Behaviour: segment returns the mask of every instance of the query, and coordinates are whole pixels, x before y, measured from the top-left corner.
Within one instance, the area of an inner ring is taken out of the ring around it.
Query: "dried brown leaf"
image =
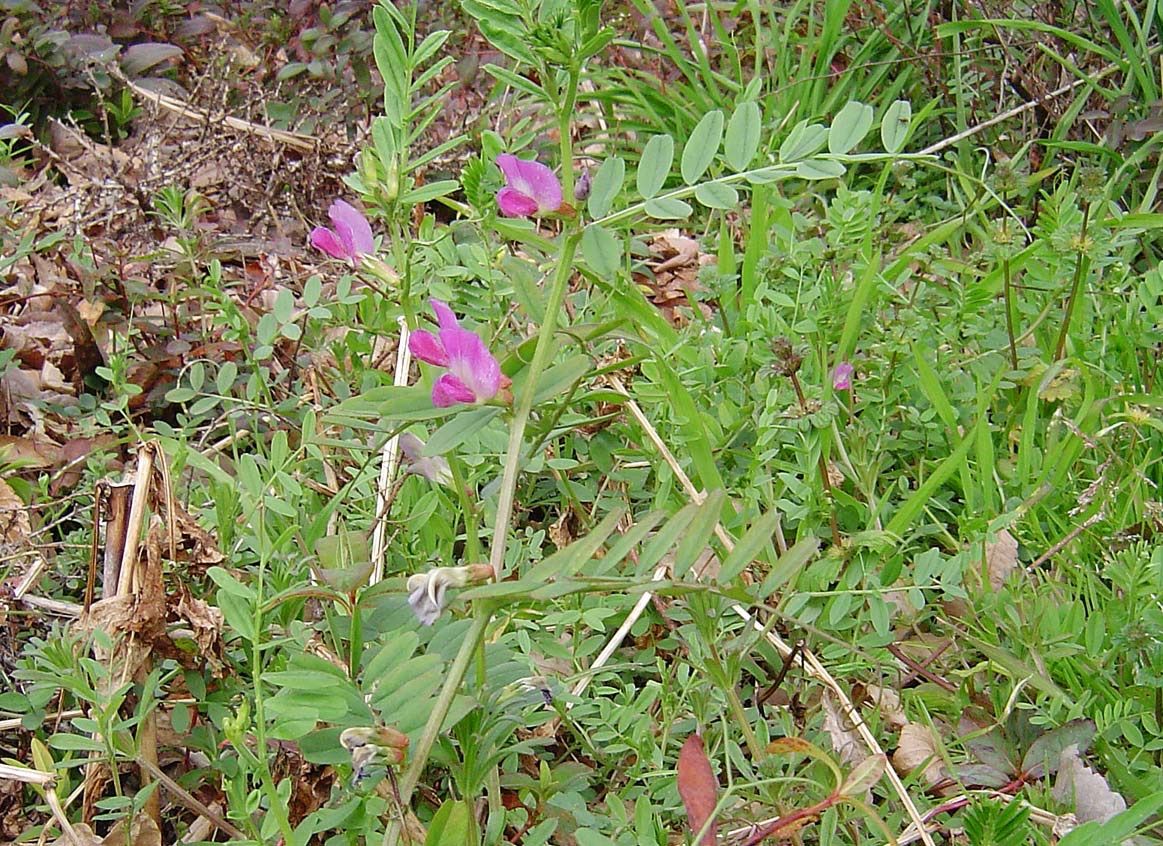
[[[865,696],[867,700],[876,706],[888,727],[894,730],[901,730],[908,722],[901,701],[899,693],[892,689],[873,684],[869,684],[864,687]]]
[[[48,468],[56,465],[62,460],[62,450],[55,444],[42,438],[23,436],[1,435],[0,440],[0,461],[19,468]]]
[[[29,546],[32,529],[29,514],[26,505],[4,479],[0,478],[0,549],[15,550],[23,549]]]
[[[940,744],[935,732],[928,726],[909,722],[901,730],[898,746],[892,757],[893,766],[902,776],[911,774],[923,767],[917,775],[920,782],[930,788],[946,780],[949,776],[939,752]]]
[[[1018,565],[1018,541],[1006,530],[1002,528],[994,541],[986,544],[985,549],[985,556],[987,577],[991,588],[995,591],[999,590],[1010,576],[1020,569]]]
[[[225,673],[224,650],[222,633],[225,623],[223,614],[221,610],[191,595],[188,590],[182,588],[174,610],[179,617],[189,623],[194,641],[198,649],[198,655],[206,661],[215,676],[220,677]]]
[[[1059,768],[1053,791],[1054,799],[1075,807],[1075,815],[1080,823],[1094,820],[1103,822],[1127,809],[1127,804],[1123,797],[1111,788],[1104,777],[1085,765],[1081,759],[1077,745],[1072,745],[1065,748],[1060,755]]]
[[[878,754],[869,757],[852,769],[842,785],[837,791],[843,795],[850,797],[858,797],[868,792],[883,775],[887,767],[887,761],[884,755]]]
[[[133,816],[133,821],[127,836],[125,819],[118,821],[101,842],[101,846],[162,846],[161,835],[157,825],[152,818],[144,814],[139,813]]]
[[[824,711],[823,728],[831,742],[833,750],[845,766],[854,767],[864,761],[869,755],[868,751],[850,719],[830,692],[825,691],[822,697],[822,704]]]
[[[697,834],[712,816],[717,802],[718,783],[709,760],[706,755],[702,739],[698,734],[692,734],[685,742],[680,752],[677,765],[677,779],[678,789],[687,813],[688,823],[693,834]],[[717,841],[717,826],[713,821],[701,841],[701,846],[713,846]]]
[[[63,834],[52,842],[51,846],[103,846],[103,842],[101,838],[93,832],[87,824],[81,823],[72,825],[73,830],[76,834],[76,838],[71,837],[67,834]]]

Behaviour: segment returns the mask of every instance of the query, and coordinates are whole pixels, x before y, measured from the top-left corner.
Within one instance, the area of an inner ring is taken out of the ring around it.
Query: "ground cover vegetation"
[[[1021,3],[500,0],[105,5],[8,1],[0,34],[7,124],[0,128],[3,231],[0,366],[0,840],[31,843],[536,844],[1103,844],[1159,842],[1163,804],[1162,418],[1163,267],[1160,263],[1160,8],[1154,1]]]

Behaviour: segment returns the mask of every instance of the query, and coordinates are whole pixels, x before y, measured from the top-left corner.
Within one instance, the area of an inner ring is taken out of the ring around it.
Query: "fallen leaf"
[[[30,545],[31,523],[27,508],[24,503],[4,479],[0,479],[0,549],[11,551],[25,548]]]
[[[995,591],[1000,590],[1010,575],[1019,570],[1018,563],[1018,542],[1007,530],[1003,529],[997,535],[995,541],[985,544],[985,556],[987,577],[991,588]]]
[[[143,813],[139,813],[134,816],[127,838],[125,820],[119,820],[101,842],[101,846],[161,846],[161,835],[157,825],[152,818]]]
[[[893,689],[873,684],[868,684],[863,687],[865,699],[876,706],[887,726],[894,730],[899,730],[907,724],[908,720],[903,709],[899,693]],[[858,698],[854,696],[854,700]]]
[[[689,828],[696,835],[713,815],[717,800],[718,784],[709,760],[706,755],[702,739],[698,734],[693,734],[685,741],[679,755],[677,766],[677,779],[678,789],[687,813]],[[717,841],[717,826],[713,821],[700,842],[704,846],[713,846]]]
[[[1096,821],[1103,822],[1127,809],[1127,804],[1123,797],[1111,788],[1104,777],[1084,764],[1076,745],[1070,745],[1060,753],[1058,773],[1052,792],[1053,797],[1058,801],[1074,807],[1078,822]]]
[[[70,837],[68,834],[63,834],[52,842],[51,846],[103,846],[103,842],[101,838],[93,832],[87,824],[79,823],[72,826],[77,838]]]
[[[860,764],[854,767],[838,790],[840,794],[849,797],[858,797],[868,792],[879,780],[886,770],[887,761],[884,755],[872,755]]]
[[[939,741],[934,731],[928,726],[909,722],[902,728],[897,748],[892,757],[893,766],[902,776],[909,775],[923,767],[918,776],[918,781],[930,788],[946,780],[948,776],[944,763],[939,753]]]
[[[25,436],[1,435],[0,440],[0,461],[14,469],[33,468],[43,469],[57,465],[62,459],[61,448],[46,439]]]
[[[829,737],[833,750],[843,764],[853,768],[869,757],[865,747],[849,716],[845,714],[830,692],[825,691],[822,697],[822,704],[824,711],[823,729]]]
[[[182,587],[174,610],[178,617],[188,622],[191,628],[193,640],[198,650],[198,657],[205,660],[215,677],[222,677],[225,673],[224,646],[221,634],[225,624],[223,611],[193,596],[186,588]]]

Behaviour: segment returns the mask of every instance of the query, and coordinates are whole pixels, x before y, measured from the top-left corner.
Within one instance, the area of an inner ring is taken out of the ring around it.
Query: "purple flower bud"
[[[837,391],[846,391],[851,389],[852,385],[852,379],[854,368],[851,363],[844,361],[836,365],[833,374],[833,388]]]
[[[591,193],[592,185],[592,179],[590,171],[587,167],[582,173],[574,186],[574,198],[579,201],[585,201]]]

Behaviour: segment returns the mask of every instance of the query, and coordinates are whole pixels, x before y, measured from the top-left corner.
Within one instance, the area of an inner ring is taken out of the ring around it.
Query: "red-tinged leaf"
[[[694,733],[685,742],[680,752],[677,767],[677,779],[678,789],[687,813],[689,826],[693,834],[697,834],[714,812],[717,800],[718,784],[700,736]],[[717,825],[712,822],[701,841],[701,846],[714,846],[717,841]]]

